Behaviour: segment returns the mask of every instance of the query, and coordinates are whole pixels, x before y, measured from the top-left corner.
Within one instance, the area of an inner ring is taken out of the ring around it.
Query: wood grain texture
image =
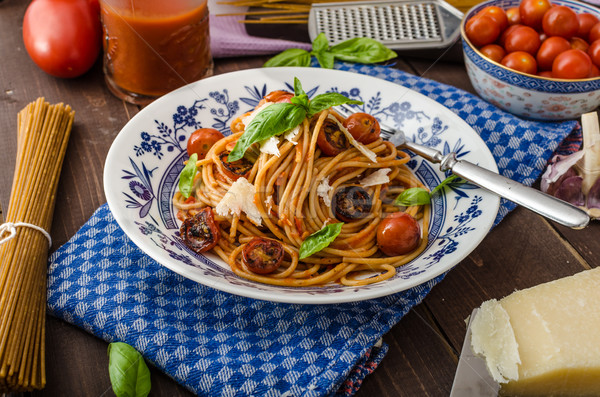
[[[579,231],[559,227],[524,209],[518,208],[490,233],[476,250],[447,274],[444,280],[434,288],[424,301],[399,322],[383,339],[391,347],[380,367],[365,380],[356,396],[440,396],[449,394],[465,332],[465,318],[484,300],[506,296],[513,291],[572,274],[597,265],[600,252],[600,223],[594,222],[586,229]],[[23,47],[21,25],[28,2],[5,0],[0,3],[0,23],[3,29],[0,51],[3,61],[0,73],[2,111],[0,115],[0,134],[2,145],[0,160],[0,207],[7,209],[15,161],[17,112],[40,95],[52,102],[66,102],[76,110],[75,123],[61,176],[52,230],[54,249],[67,241],[105,200],[103,189],[103,167],[107,153],[114,138],[125,124],[139,109],[115,98],[105,88],[100,59],[91,71],[80,78],[65,80],[46,75],[33,64]],[[112,395],[107,368],[107,343],[55,318],[47,317],[47,357],[48,381],[46,389],[32,394],[39,396],[78,395],[94,396]],[[474,92],[462,65],[447,57],[437,60],[403,57],[393,61],[394,67],[428,78]],[[192,393],[152,367],[152,395],[188,396]],[[269,57],[218,59],[215,64],[216,74],[261,66]]]

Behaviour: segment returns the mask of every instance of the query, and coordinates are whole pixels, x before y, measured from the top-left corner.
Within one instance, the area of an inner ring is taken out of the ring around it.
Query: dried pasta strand
[[[36,229],[25,227],[18,227],[14,238],[0,246],[0,391],[5,392],[24,392],[43,388],[46,382],[45,367],[45,339],[46,269],[49,247],[47,238]],[[17,116],[17,157],[6,222],[31,224],[50,231],[59,177],[74,119],[74,112],[70,106],[60,103],[51,105],[43,98],[39,98],[20,111]]]

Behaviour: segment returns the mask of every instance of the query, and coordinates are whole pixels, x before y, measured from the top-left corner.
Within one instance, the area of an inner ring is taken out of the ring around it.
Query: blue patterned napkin
[[[273,303],[236,296],[209,288],[186,279],[158,264],[137,248],[117,225],[107,205],[103,205],[77,233],[51,256],[48,278],[48,309],[51,314],[78,326],[107,341],[123,341],[135,347],[148,360],[190,390],[200,395],[242,396],[246,395],[293,396],[351,395],[357,390],[365,376],[374,370],[387,351],[387,346],[377,343],[412,307],[421,302],[434,285],[443,279],[443,275],[410,290],[374,300],[330,305],[308,305]],[[579,142],[577,122],[546,123],[523,120],[506,113],[464,91],[387,67],[341,64],[337,68],[379,77],[409,87],[430,97],[454,111],[471,125],[487,143],[504,175],[530,185],[539,177],[547,161],[565,138]],[[496,224],[515,206],[511,203],[503,202]]]

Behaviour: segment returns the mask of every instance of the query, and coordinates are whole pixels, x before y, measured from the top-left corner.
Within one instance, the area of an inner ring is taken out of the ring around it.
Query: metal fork
[[[590,217],[585,211],[571,204],[533,188],[524,185],[465,160],[458,160],[454,152],[445,155],[436,149],[407,140],[403,132],[397,129],[384,124],[380,120],[381,134],[396,146],[405,148],[433,163],[440,164],[440,170],[444,172],[450,170],[456,175],[474,184],[560,224],[576,229],[584,228],[589,223]],[[346,117],[356,111],[348,105],[341,105],[337,110],[342,116]]]

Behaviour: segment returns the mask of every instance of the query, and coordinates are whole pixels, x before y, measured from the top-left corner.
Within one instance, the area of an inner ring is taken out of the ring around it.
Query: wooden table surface
[[[356,396],[440,396],[449,395],[465,333],[465,318],[486,299],[503,297],[514,291],[573,274],[598,265],[600,254],[600,222],[593,222],[586,229],[578,231],[558,226],[522,208],[517,208],[488,235],[476,250],[454,268],[441,283],[434,288],[424,301],[401,320],[383,339],[391,348],[379,368],[365,380]],[[100,62],[89,72],[80,78],[65,80],[49,76],[36,67],[24,49],[21,26],[27,2],[15,0],[0,1],[0,24],[3,33],[0,42],[0,73],[2,110],[0,114],[0,132],[2,152],[0,159],[0,204],[7,209],[14,168],[17,140],[16,130],[17,112],[40,95],[52,103],[63,102],[70,104],[76,111],[76,117],[59,184],[53,225],[51,231],[55,249],[67,241],[105,200],[102,181],[102,174],[106,155],[115,136],[139,108],[122,102],[110,94],[104,83]],[[73,326],[49,316],[47,320],[47,387],[36,395],[82,395],[89,396],[112,395],[107,367],[107,343]],[[395,61],[397,68],[474,92],[461,63],[403,57]],[[191,395],[188,391],[152,367],[152,395]],[[267,57],[216,59],[215,74],[261,66]]]

